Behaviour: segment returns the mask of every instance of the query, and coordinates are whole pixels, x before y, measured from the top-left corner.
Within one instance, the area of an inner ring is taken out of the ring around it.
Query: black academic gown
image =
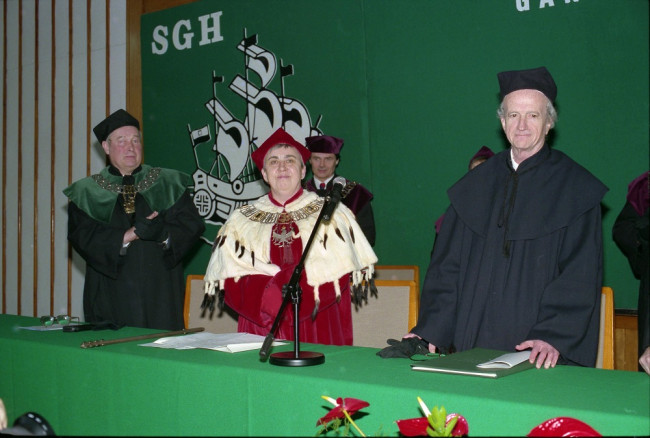
[[[84,289],[84,313],[86,322],[101,322],[108,321],[121,325],[169,330],[179,330],[184,328],[183,313],[185,287],[182,260],[197,242],[205,226],[187,191],[169,208],[161,212],[169,238],[168,246],[155,241],[134,240],[126,249],[122,249],[122,242],[125,231],[132,226],[133,216],[125,213],[122,204],[122,197],[118,196],[110,222],[106,223],[93,219],[73,203],[69,202],[68,238],[74,248],[86,261],[86,271]],[[137,214],[149,215],[153,211],[139,193],[135,198]]]
[[[645,210],[644,215],[640,216],[630,202],[626,202],[623,208],[617,217],[612,232],[614,240],[628,260],[630,266],[635,277],[640,280],[638,302],[638,351],[639,357],[650,345],[650,267],[649,244],[649,208]]]
[[[412,331],[437,347],[462,351],[477,347],[514,351],[516,345],[526,340],[540,339],[553,345],[560,353],[559,363],[594,366],[597,352],[602,276],[602,234],[600,201],[608,189],[586,170],[562,153],[545,146],[539,153],[523,162],[516,172],[511,167],[509,149],[500,153],[468,173],[448,191],[451,204],[446,213],[424,281],[418,323]]]

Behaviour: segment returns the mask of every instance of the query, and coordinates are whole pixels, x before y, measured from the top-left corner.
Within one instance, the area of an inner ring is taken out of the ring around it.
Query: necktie
[[[326,184],[321,182],[320,185],[320,189],[323,190],[326,188]]]

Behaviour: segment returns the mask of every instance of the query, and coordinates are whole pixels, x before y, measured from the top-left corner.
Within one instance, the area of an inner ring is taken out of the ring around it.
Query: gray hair
[[[551,123],[551,128],[553,128],[558,118],[557,112],[552,102],[547,98],[546,103],[546,107],[547,117],[551,120],[552,124]],[[504,98],[499,106],[497,110],[497,118],[501,119],[505,118]]]

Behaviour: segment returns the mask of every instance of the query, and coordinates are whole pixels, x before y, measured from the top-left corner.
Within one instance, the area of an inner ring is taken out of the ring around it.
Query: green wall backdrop
[[[265,132],[263,115],[275,114],[291,121],[291,99],[310,114],[294,133],[321,132],[346,139],[338,172],[367,186],[375,195],[373,203],[377,228],[376,250],[380,264],[418,264],[424,277],[434,239],[434,223],[447,207],[446,190],[466,172],[468,161],[482,144],[501,152],[507,145],[496,116],[499,71],[546,66],[558,83],[558,119],[550,145],[567,153],[603,181],[610,189],[603,202],[605,284],[614,287],[617,308],[636,308],[638,285],[626,261],[610,237],[612,225],[625,200],[628,183],[649,168],[649,13],[647,0],[500,0],[496,1],[373,0],[206,0],[142,16],[143,128],[147,163],[195,173],[199,169],[229,187],[235,182],[234,162],[242,157],[234,152],[230,160],[213,162],[218,154],[224,158],[244,126],[258,145],[279,121],[270,116]],[[269,60],[258,53],[274,53],[278,72],[267,82],[253,69],[244,69],[244,50],[236,47],[247,36],[260,65]],[[187,264],[186,273],[203,274],[219,221],[209,220],[204,242]],[[237,75],[254,86],[243,98],[230,87]],[[260,98],[270,91],[285,110],[273,113],[273,101]],[[220,103],[220,124],[205,104],[214,105],[215,99]],[[293,74],[281,79],[281,67],[293,66]],[[211,137],[198,136],[204,126]],[[190,131],[196,135],[193,150]]]

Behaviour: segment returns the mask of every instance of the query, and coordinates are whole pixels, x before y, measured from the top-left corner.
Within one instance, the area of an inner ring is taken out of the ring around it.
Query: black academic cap
[[[511,92],[523,89],[534,89],[543,93],[553,103],[557,95],[557,87],[549,71],[544,66],[532,69],[501,72],[497,74],[499,82],[501,99]]]
[[[93,131],[100,143],[106,140],[113,131],[124,126],[135,126],[139,131],[140,127],[139,121],[123,109],[119,109],[113,113],[93,128]]]

